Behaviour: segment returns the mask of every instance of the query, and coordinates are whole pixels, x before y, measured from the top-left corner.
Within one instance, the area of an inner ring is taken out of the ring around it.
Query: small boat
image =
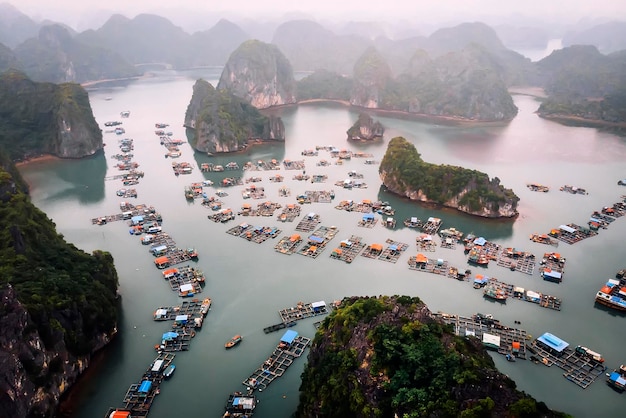
[[[235,336],[231,338],[228,342],[225,343],[225,348],[228,349],[232,348],[239,344],[242,340],[242,336],[240,335],[235,335]]]
[[[163,374],[164,378],[169,379],[175,371],[176,367],[174,364],[170,364],[163,372]]]

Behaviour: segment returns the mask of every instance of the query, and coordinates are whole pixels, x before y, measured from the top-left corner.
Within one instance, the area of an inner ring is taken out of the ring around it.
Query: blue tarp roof
[[[309,236],[309,241],[310,241],[321,244],[322,243],[324,242],[324,239],[321,237],[313,235]]]
[[[368,213],[363,216],[364,221],[365,220],[375,219],[374,218],[374,214],[372,213]]]
[[[487,242],[485,238],[481,237],[477,237],[473,242],[475,244],[480,246],[484,246],[486,243]]]
[[[558,352],[562,352],[566,348],[569,346],[569,343],[557,337],[550,333],[547,332],[538,338],[538,340],[550,348]]]
[[[289,344],[291,344],[298,335],[298,332],[293,330],[289,330],[285,332],[280,341]]]
[[[178,337],[178,333],[170,331],[163,334],[162,337],[163,340],[170,341],[175,339]]]
[[[143,216],[133,216],[131,219],[132,223],[136,223],[143,222],[144,219]]]
[[[389,250],[393,251],[397,251],[398,250],[398,246],[395,244],[393,244],[389,246]]]
[[[148,393],[150,390],[152,385],[152,381],[147,380],[143,380],[138,390],[138,392],[143,393]]]
[[[479,283],[481,284],[490,282],[488,277],[483,277],[481,278],[476,278],[474,279],[474,283]]]
[[[620,373],[618,372],[612,372],[609,377],[609,380],[613,382],[615,382],[623,386],[626,386],[626,379],[622,377]]]

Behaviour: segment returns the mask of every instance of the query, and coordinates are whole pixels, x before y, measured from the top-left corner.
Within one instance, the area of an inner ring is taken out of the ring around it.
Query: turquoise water
[[[154,205],[164,218],[163,227],[182,247],[196,246],[200,256],[197,266],[208,275],[204,294],[214,301],[202,331],[194,338],[190,351],[177,354],[175,376],[164,384],[149,417],[190,416],[220,416],[229,393],[243,388],[241,382],[264,361],[277,343],[282,333],[264,334],[263,327],[279,322],[277,311],[301,301],[331,301],[352,295],[407,294],[422,297],[431,310],[467,315],[487,311],[511,327],[516,319],[533,337],[548,331],[575,345],[582,344],[603,354],[611,368],[624,362],[623,317],[594,307],[593,297],[598,288],[624,266],[623,236],[626,231],[626,220],[620,218],[598,236],[570,246],[562,243],[557,250],[568,259],[563,283],[559,285],[493,265],[481,272],[513,284],[563,298],[563,311],[557,312],[515,300],[503,305],[488,302],[467,283],[409,270],[406,262],[415,252],[415,231],[402,227],[392,231],[379,225],[371,229],[357,227],[360,214],[335,210],[333,204],[320,203],[303,206],[303,213],[320,212],[322,225],[339,227],[335,242],[358,234],[366,243],[383,242],[388,238],[411,245],[396,265],[360,257],[349,265],[328,258],[334,243],[318,259],[275,253],[273,239],[258,245],[225,233],[233,224],[216,224],[206,218],[213,212],[184,198],[184,185],[206,179],[217,181],[226,176],[262,176],[267,199],[284,204],[295,202],[295,196],[307,190],[336,190],[336,200],[387,200],[396,210],[395,219],[440,217],[444,228],[450,227],[540,255],[554,248],[528,241],[532,232],[544,233],[567,222],[584,225],[593,211],[619,201],[626,190],[615,183],[626,176],[626,140],[594,129],[567,127],[536,117],[537,102],[529,96],[514,96],[521,113],[510,123],[494,126],[448,126],[377,116],[387,129],[383,143],[355,144],[346,142],[346,132],[359,114],[338,105],[310,105],[281,109],[287,135],[286,143],[254,147],[242,154],[214,157],[195,153],[184,143],[180,160],[191,162],[196,168],[190,176],[175,176],[154,131],[155,122],[168,122],[174,138],[185,139],[184,115],[196,76],[215,82],[220,73],[165,73],[123,86],[107,86],[89,92],[96,121],[119,120],[120,111],[131,110],[130,118],[123,119],[127,137],[134,138],[134,159],[146,175],[136,187],[140,197],[129,201]],[[111,155],[118,153],[116,135],[105,132],[105,153],[84,160],[31,163],[20,170],[31,186],[32,201],[50,216],[67,240],[85,250],[103,249],[112,252],[120,276],[123,312],[119,335],[91,376],[81,382],[70,417],[102,417],[109,406],[119,406],[129,385],[138,381],[155,356],[153,348],[169,325],[152,321],[153,310],[160,306],[181,303],[153,266],[152,257],[122,222],[93,227],[91,218],[119,212],[118,181],[103,179],[118,173]],[[300,152],[322,144],[371,153],[380,161],[391,138],[400,135],[412,141],[427,162],[458,165],[487,172],[520,195],[519,218],[513,221],[486,221],[451,211],[426,208],[382,191],[377,167],[355,158],[340,165],[317,167],[316,161],[332,158],[322,150],[318,157],[302,157]],[[495,354],[497,366],[517,382],[518,387],[555,408],[583,417],[609,416],[623,411],[625,399],[599,381],[584,390],[562,378],[562,371],[525,361],[509,363]],[[268,182],[273,172],[235,172],[204,174],[198,168],[204,161],[219,164],[273,159],[305,159],[307,174],[328,174],[327,183],[315,184],[290,180],[296,172],[281,170],[285,184]],[[263,418],[290,417],[297,405],[300,374],[306,360],[301,358],[262,394],[256,416]],[[462,270],[468,267],[463,250],[438,249],[428,257],[443,258]],[[369,188],[346,190],[333,185],[346,178],[352,169],[362,173]],[[286,234],[294,233],[296,222],[283,224],[272,218],[237,218],[256,225],[278,226]],[[243,202],[240,186],[227,189],[224,205],[237,211]],[[314,337],[313,319],[300,321],[294,329],[307,337]],[[590,195],[571,195],[558,190],[564,183],[586,188]],[[244,335],[244,340],[236,349],[225,351],[222,345],[235,334]],[[531,181],[552,187],[549,193],[533,193],[524,186]],[[291,198],[279,198],[278,188],[285,185],[291,188]],[[254,206],[260,201],[246,200]]]

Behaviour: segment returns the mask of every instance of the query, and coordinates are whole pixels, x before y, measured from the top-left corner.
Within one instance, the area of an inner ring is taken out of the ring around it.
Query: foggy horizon
[[[626,5],[612,0],[597,0],[591,3],[585,0],[561,1],[529,0],[523,3],[512,3],[495,0],[450,0],[439,2],[419,1],[409,5],[403,0],[389,0],[383,3],[372,3],[364,7],[362,1],[350,0],[339,2],[324,0],[297,4],[289,0],[258,0],[252,3],[242,0],[232,0],[226,3],[216,5],[197,0],[182,1],[174,6],[171,1],[155,0],[134,0],[130,2],[123,0],[109,0],[103,8],[103,2],[67,0],[58,0],[52,3],[46,0],[11,0],[6,2],[36,21],[50,20],[65,24],[79,31],[99,28],[112,14],[121,14],[131,19],[142,13],[160,15],[189,32],[210,29],[221,17],[232,21],[255,21],[260,24],[270,21],[281,21],[301,18],[337,24],[351,21],[396,22],[417,27],[431,28],[457,24],[463,22],[480,21],[490,25],[507,24],[526,26],[574,25],[585,21],[590,25],[611,21],[626,20]]]

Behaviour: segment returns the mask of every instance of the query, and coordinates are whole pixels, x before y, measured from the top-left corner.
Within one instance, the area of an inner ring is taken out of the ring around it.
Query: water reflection
[[[65,161],[61,164],[56,164],[54,168],[54,172],[59,179],[63,180],[63,187],[57,187],[49,189],[50,193],[45,200],[57,201],[55,200],[76,200],[81,203],[86,204],[96,203],[104,200],[105,194],[105,177],[107,170],[107,162],[103,152],[99,152],[95,155],[78,160],[69,160]]]

